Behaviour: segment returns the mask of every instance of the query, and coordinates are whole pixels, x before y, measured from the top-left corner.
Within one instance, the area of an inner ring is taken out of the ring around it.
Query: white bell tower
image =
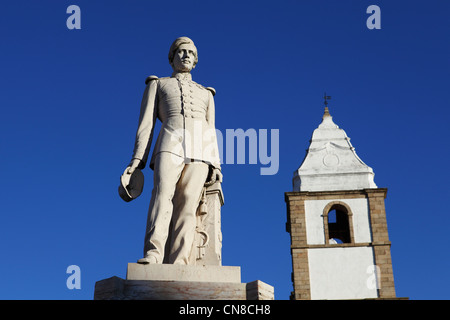
[[[293,269],[292,278],[294,290],[290,299],[300,300],[333,299],[360,299],[395,298],[395,291],[384,201],[388,189],[376,187],[373,170],[358,157],[345,132],[334,123],[326,105],[321,125],[314,131],[305,157],[299,169],[294,172],[293,185],[293,192],[285,192],[287,208],[287,230],[290,234]]]

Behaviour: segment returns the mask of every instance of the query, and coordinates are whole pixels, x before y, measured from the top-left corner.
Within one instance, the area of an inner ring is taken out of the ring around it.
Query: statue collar
[[[181,72],[173,72],[171,77],[173,77],[179,80],[187,80],[192,81],[192,75],[188,72],[183,73]]]

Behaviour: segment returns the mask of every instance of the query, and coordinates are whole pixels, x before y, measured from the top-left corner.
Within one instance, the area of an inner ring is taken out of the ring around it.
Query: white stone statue
[[[150,75],[146,80],[146,87],[141,105],[140,116],[132,159],[124,173],[122,181],[133,180],[132,175],[145,168],[151,144],[156,119],[160,120],[162,124],[149,165],[154,171],[154,183],[148,216],[144,247],[144,257],[138,263],[156,263],[189,264],[191,252],[196,232],[197,212],[205,191],[204,184],[210,179],[222,181],[219,153],[215,129],[215,109],[213,97],[216,91],[212,88],[206,88],[192,80],[191,71],[198,62],[197,50],[192,40],[186,37],[180,37],[172,43],[169,53],[169,61],[173,69],[172,77],[160,78]],[[134,198],[131,191],[131,197],[126,202]],[[141,193],[135,192],[134,197]]]

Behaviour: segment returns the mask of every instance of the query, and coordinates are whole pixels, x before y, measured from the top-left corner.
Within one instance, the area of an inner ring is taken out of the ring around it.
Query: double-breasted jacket
[[[142,100],[138,128],[136,134],[135,144],[132,158],[141,160],[139,167],[143,168],[146,164],[152,140],[156,119],[160,120],[162,124],[154,149],[149,167],[153,168],[156,155],[161,152],[169,152],[185,159],[202,161],[220,169],[220,160],[215,125],[215,110],[214,99],[215,89],[207,88],[193,81],[190,73],[173,73],[172,77],[160,78],[150,75],[146,80],[146,87]]]

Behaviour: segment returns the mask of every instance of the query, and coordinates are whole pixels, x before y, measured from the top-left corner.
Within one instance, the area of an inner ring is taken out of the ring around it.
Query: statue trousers
[[[157,263],[188,264],[194,239],[196,226],[196,214],[202,194],[202,190],[208,175],[208,164],[199,161],[186,163],[183,158],[168,152],[161,152],[156,156],[154,170],[154,183],[148,215],[144,247],[144,257],[152,256],[156,258]]]

